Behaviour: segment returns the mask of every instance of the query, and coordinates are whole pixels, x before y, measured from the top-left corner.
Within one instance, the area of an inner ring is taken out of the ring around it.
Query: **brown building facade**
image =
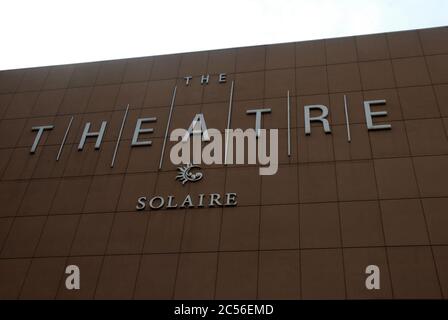
[[[448,298],[448,27],[422,30],[272,45],[17,70],[0,71],[0,299],[305,299]],[[268,107],[272,111],[262,115],[262,128],[279,130],[279,170],[275,176],[259,176],[259,165],[201,165],[202,180],[183,184],[176,179],[177,167],[170,162],[169,152],[173,144],[164,138],[174,128],[188,128],[196,114],[203,114],[208,128],[226,129],[231,106],[230,128],[255,128],[255,117],[246,111]],[[321,122],[313,122],[309,136],[305,132],[304,107],[326,105],[331,132],[325,133]],[[138,197],[176,198],[178,208],[136,211]],[[236,193],[238,205],[197,207],[199,195]],[[372,106],[372,112],[387,111],[385,116],[373,117],[374,125],[390,124],[389,130],[368,130],[365,101],[386,100],[381,106]],[[67,290],[65,270],[70,264],[80,267],[81,290]],[[366,266],[379,266],[381,289],[366,289]],[[157,118],[141,123],[141,129],[153,128],[153,132],[139,132],[138,141],[152,141],[151,145],[131,146],[138,119]],[[104,136],[96,149],[97,137],[88,137],[79,151],[86,123],[91,123],[90,132],[98,132],[105,120]],[[188,194],[196,202],[193,206],[179,207]],[[52,126],[45,129],[33,151],[39,126]],[[288,126],[288,91],[290,121]]]

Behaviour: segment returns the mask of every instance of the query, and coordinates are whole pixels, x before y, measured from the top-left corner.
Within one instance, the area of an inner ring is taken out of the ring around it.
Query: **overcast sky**
[[[0,5],[0,70],[37,66],[112,59],[223,48],[364,34],[448,25],[448,0],[256,0],[148,0],[144,1],[130,0],[123,1],[105,0],[1,0]]]

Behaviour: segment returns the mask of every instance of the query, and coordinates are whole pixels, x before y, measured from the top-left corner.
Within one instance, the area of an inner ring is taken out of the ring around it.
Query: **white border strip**
[[[345,94],[344,97],[344,105],[345,115],[347,131],[347,137],[349,144],[351,141],[351,136],[349,120],[348,111],[348,107],[347,98]]]
[[[165,133],[164,140],[162,148],[160,160],[159,165],[159,171],[162,167],[163,163],[163,159],[165,151],[167,138],[168,137],[169,129],[173,111],[175,100],[176,95],[177,91],[177,86],[174,87],[174,88],[172,97],[170,110]]]
[[[56,161],[59,161],[60,157],[62,153],[63,148],[66,142],[66,140],[68,136],[70,129],[72,125],[73,119],[74,121],[74,116],[72,116],[69,123],[60,146],[56,159]]]
[[[111,164],[111,168],[115,167],[114,166],[117,153],[118,149],[121,139],[127,116],[129,108],[129,104],[128,104],[124,115],[119,133],[113,156]]]
[[[225,129],[229,130],[231,125],[232,108],[233,104],[234,83],[232,80],[231,87],[229,102],[228,116],[227,123],[227,128]],[[225,132],[226,139],[225,150],[225,159],[224,164],[227,165],[228,152],[229,136],[227,132]]]

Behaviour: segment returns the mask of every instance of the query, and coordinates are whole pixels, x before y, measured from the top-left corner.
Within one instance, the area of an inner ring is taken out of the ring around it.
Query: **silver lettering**
[[[146,202],[147,198],[145,197],[140,197],[139,199],[138,197],[136,209],[137,211],[141,211],[145,209],[146,207]]]
[[[157,210],[161,209],[164,205],[165,201],[163,197],[159,196],[152,198],[149,203],[151,209],[156,210]],[[159,205],[157,207],[154,203],[156,202],[159,201]]]
[[[373,124],[373,117],[378,117],[385,116],[389,115],[387,111],[384,111],[372,112],[371,107],[377,105],[384,105],[386,104],[386,100],[374,100],[372,101],[365,101],[364,103],[364,107],[366,119],[368,130],[389,130],[393,127],[390,124],[376,125]]]
[[[95,145],[95,149],[99,149],[102,141],[103,136],[105,132],[107,121],[103,121],[99,132],[89,132],[91,124],[90,122],[86,123],[82,136],[81,140],[79,144],[78,149],[79,151],[83,150],[85,142],[88,137],[97,137],[97,139]]]
[[[204,200],[205,194],[200,194],[199,197],[199,202],[198,207],[200,208],[204,207]]]
[[[221,197],[219,194],[210,194],[210,202],[209,206],[211,207],[222,206],[222,205],[219,201]]]
[[[181,208],[190,208],[194,207],[192,200],[190,195],[187,195],[181,206]]]
[[[272,110],[270,109],[256,109],[252,110],[247,110],[247,114],[250,115],[255,114],[256,116],[255,127],[256,135],[257,139],[260,135],[261,125],[262,114],[267,113],[271,113]]]
[[[225,206],[229,207],[230,206],[236,206],[238,204],[237,199],[237,194],[235,193],[227,193],[226,196],[226,201]]]
[[[222,73],[220,74],[219,75],[219,83],[226,83],[227,81],[227,77],[226,73]]]
[[[324,129],[325,133],[331,133],[330,125],[327,119],[326,119],[329,114],[329,111],[327,107],[323,105],[309,105],[304,107],[305,125],[305,131],[306,135],[311,135],[311,122],[322,122],[323,124]],[[316,117],[312,117],[311,118],[310,113],[312,109],[316,109],[321,110],[322,114],[320,116]]]
[[[190,126],[184,136],[182,140],[183,142],[187,142],[188,140],[191,135],[201,135],[202,137],[202,141],[210,141],[210,138],[208,132],[207,127],[204,116],[203,114],[196,114]]]
[[[154,122],[158,119],[156,117],[152,117],[150,118],[142,118],[138,119],[136,125],[133,136],[131,146],[148,146],[152,145],[152,141],[151,140],[145,141],[138,141],[138,138],[139,134],[144,133],[153,133],[154,129],[153,128],[141,129],[142,123],[153,122]]]
[[[202,75],[201,78],[201,83],[202,85],[210,83],[209,82],[209,80],[210,76],[208,75]]]
[[[37,134],[33,144],[30,151],[31,154],[34,154],[40,141],[42,135],[45,129],[46,130],[51,130],[55,127],[53,125],[49,125],[47,126],[40,126],[32,127],[32,131],[37,131]]]
[[[192,76],[187,76],[183,78],[187,81],[186,82],[187,87],[189,85],[192,78]]]
[[[174,196],[168,196],[167,209],[174,209],[178,207],[178,205],[172,202],[174,202]]]

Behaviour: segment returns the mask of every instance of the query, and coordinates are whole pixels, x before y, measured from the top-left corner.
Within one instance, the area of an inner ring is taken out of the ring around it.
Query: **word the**
[[[200,79],[201,86],[202,85],[206,85],[208,84],[210,79],[210,75],[208,74],[206,75],[202,75]],[[226,83],[227,81],[227,75],[224,73],[220,73],[218,76],[218,82],[219,84]],[[190,83],[193,78],[193,77],[189,75],[184,77],[185,83],[188,87],[190,84]]]

